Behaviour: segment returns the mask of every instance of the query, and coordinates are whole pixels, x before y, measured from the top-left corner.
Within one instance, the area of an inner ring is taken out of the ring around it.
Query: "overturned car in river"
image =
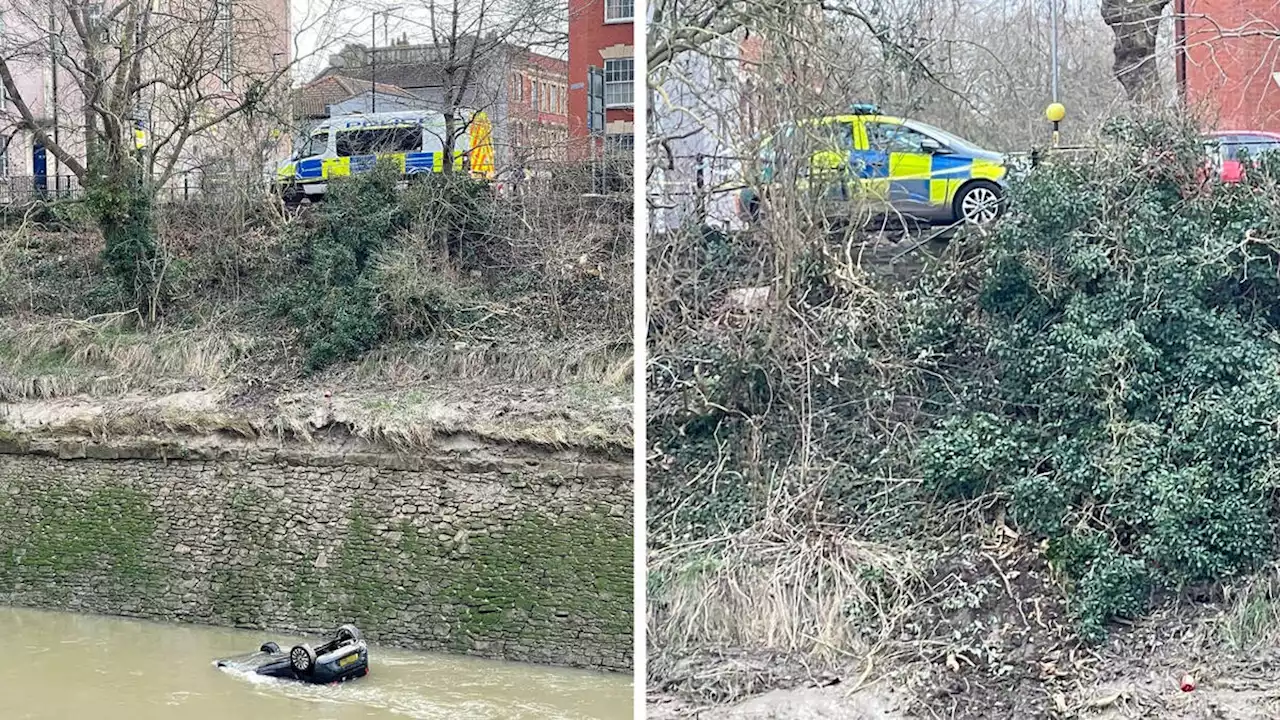
[[[337,628],[328,642],[313,648],[307,643],[296,644],[286,653],[274,642],[264,642],[258,652],[248,656],[218,660],[217,667],[237,669],[266,676],[317,684],[331,684],[361,677],[368,673],[368,649],[357,627],[347,624]]]

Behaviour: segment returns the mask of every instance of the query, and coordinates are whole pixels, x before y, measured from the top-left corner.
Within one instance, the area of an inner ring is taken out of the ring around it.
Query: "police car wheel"
[[[1004,208],[1004,200],[999,186],[985,181],[980,181],[965,186],[956,197],[954,211],[955,219],[968,224],[987,225],[999,218]]]
[[[752,192],[745,199],[741,199],[740,211],[741,219],[748,225],[755,225],[761,223],[765,216],[765,209],[763,199],[761,194]]]

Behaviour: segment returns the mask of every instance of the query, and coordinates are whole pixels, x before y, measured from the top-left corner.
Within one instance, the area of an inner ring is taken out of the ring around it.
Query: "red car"
[[[1243,178],[1246,168],[1245,164],[1246,158],[1258,158],[1262,153],[1280,151],[1280,133],[1261,131],[1217,131],[1207,134],[1206,139],[1212,163],[1221,181],[1225,183],[1239,183]]]

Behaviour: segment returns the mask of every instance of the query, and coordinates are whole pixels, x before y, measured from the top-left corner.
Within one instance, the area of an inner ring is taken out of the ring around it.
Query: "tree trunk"
[[[1132,102],[1144,105],[1153,105],[1161,100],[1161,86],[1155,58],[1158,31],[1161,15],[1171,0],[1101,0],[1102,17],[1115,34],[1113,72]]]
[[[444,127],[444,155],[443,173],[447,176],[452,176],[454,172],[454,156],[458,130],[458,119],[452,107],[447,107],[443,113]]]

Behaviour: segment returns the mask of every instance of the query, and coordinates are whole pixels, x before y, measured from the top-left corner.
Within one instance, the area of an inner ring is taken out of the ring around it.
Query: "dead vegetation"
[[[418,212],[428,197],[395,196],[405,223],[371,265],[372,311],[384,328],[372,348],[311,371],[301,331],[279,312],[279,289],[297,276],[297,249],[322,223],[321,209],[283,217],[249,198],[162,206],[157,225],[167,264],[169,296],[165,314],[154,322],[130,310],[101,265],[102,244],[72,202],[41,207],[0,226],[0,402],[65,401],[120,409],[97,417],[85,433],[224,431],[263,438],[282,433],[304,437],[318,402],[298,400],[330,393],[342,432],[394,447],[423,447],[442,435],[459,434],[552,447],[629,447],[631,365],[631,224],[612,198],[585,198],[565,179],[522,198],[478,196],[485,223],[455,236],[436,214]],[[191,397],[192,393],[217,400],[211,407],[137,408],[137,397]]]

